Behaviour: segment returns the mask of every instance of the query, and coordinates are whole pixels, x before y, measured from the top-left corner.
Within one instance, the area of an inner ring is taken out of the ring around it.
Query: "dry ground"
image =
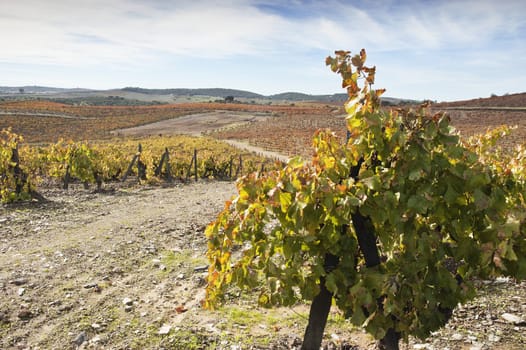
[[[114,130],[112,134],[119,136],[138,136],[159,135],[188,134],[194,136],[199,136],[204,133],[224,128],[233,128],[267,119],[271,114],[267,113],[241,112],[237,111],[217,110],[208,112],[183,116],[131,128]]]

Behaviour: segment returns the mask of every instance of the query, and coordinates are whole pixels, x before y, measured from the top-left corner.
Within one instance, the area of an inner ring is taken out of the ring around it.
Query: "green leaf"
[[[338,290],[338,289],[334,273],[331,273],[326,276],[325,286],[326,285],[327,290],[334,294],[337,294]]]
[[[510,261],[516,261],[519,259],[518,258],[513,249],[513,247],[510,241],[502,241],[498,246],[498,248],[500,252],[500,256]]]
[[[281,211],[285,214],[288,210],[292,202],[292,196],[290,193],[284,192],[279,192],[279,202],[281,207]]]
[[[470,174],[470,175],[467,179],[467,186],[470,188],[480,189],[483,186],[488,184],[490,180],[487,174],[485,173],[481,173],[477,174]]]
[[[478,210],[483,210],[488,208],[490,203],[490,197],[485,194],[480,190],[476,189],[473,194],[474,201],[475,205]]]
[[[448,184],[446,193],[445,193],[443,197],[447,204],[452,205],[456,203],[459,196],[459,193],[455,191],[455,189],[449,184]]]
[[[428,209],[427,200],[423,197],[420,195],[412,195],[408,200],[408,201],[407,205],[409,209],[415,210],[417,213],[424,214],[426,213]]]
[[[267,306],[270,302],[270,300],[267,294],[261,293],[258,299],[258,304],[262,306]]]
[[[370,190],[374,191],[378,191],[381,189],[382,185],[382,184],[379,177],[380,176],[375,175],[371,176],[361,180],[361,182],[367,186]]]
[[[418,169],[411,170],[409,173],[409,177],[408,175],[409,180],[414,181],[416,181],[422,178],[423,174],[422,170],[417,168]]]
[[[297,156],[289,159],[287,164],[290,168],[295,169],[303,167],[304,163],[303,159],[299,156]]]

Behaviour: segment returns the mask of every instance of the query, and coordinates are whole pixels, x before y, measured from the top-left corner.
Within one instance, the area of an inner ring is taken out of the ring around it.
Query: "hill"
[[[439,108],[446,107],[474,107],[478,108],[497,107],[513,107],[517,108],[521,107],[526,108],[526,92],[521,93],[508,94],[501,96],[492,95],[491,97],[485,98],[480,98],[468,100],[464,100],[451,102],[443,102],[432,105]]]
[[[230,96],[241,98],[264,98],[266,96],[255,93],[247,91],[242,90],[218,88],[205,88],[189,89],[185,88],[163,89],[148,89],[136,87],[126,87],[122,89],[114,90],[115,91],[120,91],[140,93],[148,95],[163,95],[186,96],[203,96],[220,97],[224,98]]]
[[[0,94],[46,94],[69,93],[80,93],[93,91],[94,90],[79,88],[61,88],[38,86],[24,86],[14,87],[4,86],[0,86]]]
[[[159,103],[196,102],[213,101],[217,99],[224,99],[230,96],[242,102],[254,102],[258,103],[275,102],[287,102],[308,101],[325,103],[334,102],[343,103],[347,98],[347,94],[343,93],[320,95],[314,95],[297,92],[287,92],[270,95],[265,95],[243,90],[220,88],[198,88],[194,89],[184,88],[158,89],[149,89],[138,87],[126,87],[121,89],[95,90],[75,88],[73,89],[37,86],[26,86],[16,87],[0,86],[0,98],[8,99],[21,98],[44,98],[63,103],[76,104],[83,102],[94,105],[108,104],[113,105],[121,104],[126,105],[135,105],[148,102]],[[383,101],[387,105],[414,104],[420,102],[414,100],[384,97]]]

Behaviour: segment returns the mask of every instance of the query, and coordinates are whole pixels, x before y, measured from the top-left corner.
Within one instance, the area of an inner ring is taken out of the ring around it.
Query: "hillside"
[[[209,96],[220,97],[224,98],[230,96],[241,98],[265,98],[265,96],[255,93],[247,91],[242,90],[218,88],[205,88],[189,89],[185,88],[167,89],[147,89],[136,87],[126,87],[115,91],[122,91],[140,93],[150,95],[164,95],[187,96]]]
[[[521,93],[508,94],[501,96],[492,95],[491,97],[487,98],[480,98],[468,100],[464,100],[451,102],[445,102],[434,104],[433,107],[441,108],[442,107],[522,107],[526,108],[526,92]]]
[[[444,103],[433,104],[431,108],[433,112],[446,111],[451,118],[453,125],[465,136],[470,136],[505,125],[515,127],[510,135],[503,140],[501,145],[508,149],[512,149],[517,145],[526,143],[526,93],[517,93],[500,96],[492,96],[488,98],[482,98]]]
[[[147,103],[201,102],[212,101],[230,96],[239,101],[255,103],[279,102],[299,102],[303,101],[327,103],[332,102],[343,103],[347,98],[347,93],[340,93],[320,95],[315,95],[298,92],[286,92],[269,95],[264,95],[244,90],[221,88],[197,88],[193,89],[185,88],[155,89],[149,89],[138,87],[126,87],[121,89],[95,90],[77,88],[72,89],[36,86],[26,86],[16,87],[0,86],[0,99],[43,98],[62,103],[73,104],[79,104],[83,102],[90,105],[135,105]],[[420,101],[388,97],[383,97],[384,105],[416,104]]]
[[[19,86],[15,87],[5,86],[0,86],[0,94],[21,94],[19,95],[28,94],[46,94],[69,93],[84,93],[93,91],[94,90],[79,88],[58,88],[54,87],[34,86]]]

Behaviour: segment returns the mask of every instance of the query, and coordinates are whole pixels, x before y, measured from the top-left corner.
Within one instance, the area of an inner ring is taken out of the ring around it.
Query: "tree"
[[[225,103],[233,103],[234,101],[234,96],[228,95],[230,96],[226,96],[224,99]]]
[[[291,305],[300,300],[313,300],[302,349],[319,349],[328,313],[333,299],[354,325],[362,327],[376,338],[380,349],[398,349],[399,340],[412,335],[423,338],[446,323],[456,305],[475,296],[473,277],[486,278],[503,274],[523,279],[526,275],[525,151],[521,151],[507,158],[495,150],[494,142],[502,129],[470,141],[461,141],[449,123],[449,117],[441,112],[429,117],[425,104],[418,110],[383,111],[380,107],[380,97],[384,90],[372,90],[376,68],[365,66],[366,54],[364,50],[353,56],[347,51],[338,51],[326,60],[332,71],[340,74],[349,96],[346,106],[349,138],[345,144],[329,131],[318,131],[313,138],[315,154],[310,162],[295,157],[281,170],[268,173],[252,173],[237,182],[238,194],[207,228],[210,265],[205,307],[212,308],[220,301],[226,286],[234,284],[247,289],[262,285],[258,301],[263,306]]]

